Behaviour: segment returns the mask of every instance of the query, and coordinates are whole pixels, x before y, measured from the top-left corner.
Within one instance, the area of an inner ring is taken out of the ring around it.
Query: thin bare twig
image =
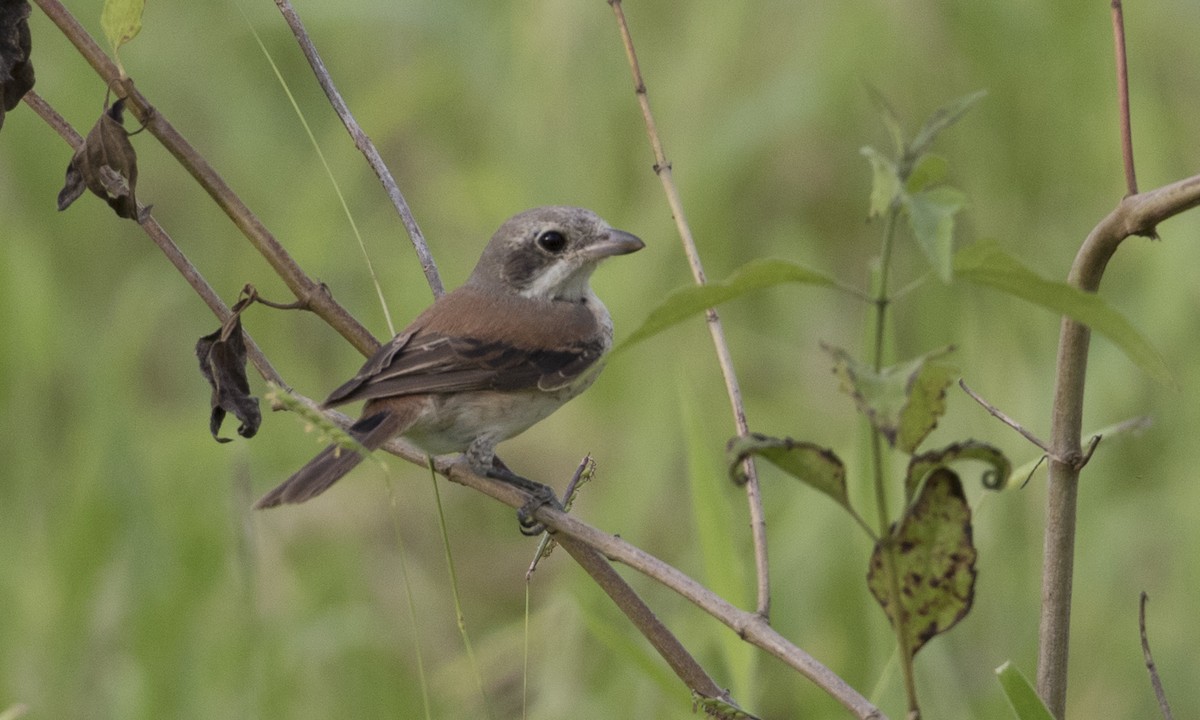
[[[1157,668],[1152,655],[1148,639],[1146,619],[1146,607],[1149,595],[1143,590],[1140,594],[1138,620],[1141,645],[1145,662],[1160,710],[1164,720],[1172,720],[1173,718]]]
[[[705,285],[706,278],[694,239],[682,207],[682,201],[672,175],[672,167],[666,156],[649,104],[646,86],[642,76],[632,38],[620,0],[607,0],[614,12],[632,75],[636,94],[646,127],[655,160],[654,169],[662,184],[696,284]],[[765,518],[756,468],[752,458],[743,460],[755,558],[757,585],[757,612],[765,618],[769,617],[770,601],[770,587]],[[738,435],[747,435],[749,430],[739,384],[720,318],[716,310],[711,308],[706,311],[706,318],[733,412]]]
[[[1111,0],[1111,9],[1117,78],[1122,154],[1128,196],[1138,193],[1134,161],[1131,128],[1128,77],[1122,0]]]
[[[578,488],[585,476],[590,480],[595,468],[595,462],[589,452],[580,462],[569,481],[562,495],[562,504],[565,510],[570,511]],[[555,543],[553,536],[547,532],[543,534],[525,575],[525,581],[528,583],[542,558],[548,557]]]
[[[407,231],[430,288],[436,298],[445,293],[434,258],[404,196],[371,139],[359,125],[338,91],[325,65],[298,15],[288,0],[274,0],[276,4],[295,37],[310,65],[321,87],[358,148],[381,182]]]
[[[1019,423],[987,401],[967,385],[964,380],[960,378],[958,385],[973,399],[992,415],[1016,431],[1044,452],[1049,454],[1049,449],[1046,443],[1041,440]]]

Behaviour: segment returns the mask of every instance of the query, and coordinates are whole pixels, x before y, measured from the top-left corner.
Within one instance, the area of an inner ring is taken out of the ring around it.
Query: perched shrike
[[[532,513],[540,505],[556,502],[552,489],[514,474],[495,458],[496,444],[520,434],[592,385],[612,344],[613,327],[609,312],[588,285],[593,270],[607,257],[631,253],[645,247],[638,237],[611,227],[593,212],[576,207],[554,206],[531,209],[507,220],[492,237],[466,284],[440,298],[366,362],[356,376],[330,393],[324,408],[365,400],[362,416],[348,431],[363,447],[372,451],[394,436],[402,436],[432,456],[463,451],[473,471],[509,482],[533,496],[518,516],[524,529],[533,528]],[[257,502],[256,509],[303,502],[325,491],[364,458],[360,453],[332,445]]]

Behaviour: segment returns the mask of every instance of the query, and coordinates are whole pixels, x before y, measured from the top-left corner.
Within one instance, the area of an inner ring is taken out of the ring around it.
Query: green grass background
[[[359,471],[312,504],[254,515],[249,504],[320,448],[295,416],[268,413],[258,438],[218,446],[207,433],[208,397],[191,346],[217,323],[140,231],[89,194],[63,214],[53,208],[70,152],[24,105],[8,115],[0,140],[0,705],[27,704],[29,718],[421,718],[416,656],[422,653],[435,717],[487,717],[459,639],[427,474],[403,463]],[[858,148],[889,143],[863,85],[881,87],[913,128],[942,102],[983,87],[990,95],[937,144],[971,203],[959,224],[959,242],[991,237],[1047,277],[1063,278],[1084,235],[1122,196],[1108,2],[761,1],[662,3],[626,3],[660,129],[709,275],[720,279],[754,257],[782,256],[864,285],[881,229],[865,222],[870,171]],[[487,237],[507,215],[535,204],[581,203],[648,241],[643,253],[611,261],[594,278],[623,338],[688,272],[656,177],[611,11],[602,0],[345,2],[297,4],[343,93],[397,175],[451,287],[464,279]],[[1132,238],[1112,262],[1102,292],[1165,354],[1177,386],[1157,387],[1102,337],[1093,343],[1085,425],[1096,428],[1144,414],[1156,423],[1144,435],[1104,443],[1083,476],[1069,708],[1073,717],[1146,718],[1156,713],[1136,635],[1138,591],[1150,592],[1150,631],[1159,667],[1179,717],[1200,710],[1194,675],[1200,586],[1199,313],[1200,214],[1164,223],[1161,244]],[[561,487],[585,451],[596,454],[600,473],[575,510],[752,608],[753,582],[745,499],[722,475],[720,454],[733,426],[706,330],[698,318],[617,357],[592,391],[502,450],[511,467]],[[380,337],[389,333],[345,218],[308,141],[234,3],[150,2],[142,34],[120,54],[142,92],[203,152],[301,263]],[[829,500],[764,467],[776,627],[899,718],[903,707],[886,623],[864,586],[868,541]],[[830,291],[787,286],[746,297],[722,308],[753,430],[829,444],[848,462],[852,496],[871,517],[861,421],[838,390],[820,341],[863,351],[866,308]],[[1009,658],[1034,675],[1045,471],[1023,489],[987,496],[970,480],[980,575],[972,614],[917,657],[927,718],[1009,718],[993,669]],[[587,577],[559,552],[536,573],[531,593],[528,718],[691,717],[688,694]],[[930,282],[893,307],[895,356],[910,357],[951,342],[968,383],[1040,436],[1047,436],[1058,320],[1049,313],[987,290]],[[521,717],[524,573],[534,544],[517,533],[513,511],[447,483],[441,489],[467,617],[492,718]],[[1189,0],[1127,7],[1134,129],[1140,182],[1146,189],[1200,172],[1200,10]],[[299,99],[360,224],[397,322],[410,320],[431,299],[394,211],[322,98],[272,4],[244,4]],[[142,199],[228,301],[249,281],[271,299],[290,299],[262,260],[148,133],[136,137]],[[847,716],[820,691],[669,592],[625,573],[669,626],[744,706],[765,718]],[[252,308],[245,324],[291,385],[318,398],[356,369],[362,358],[312,316]],[[36,8],[31,18],[38,91],[82,131],[96,119],[105,87]],[[956,390],[930,446],[970,436],[1001,446],[1019,464],[1035,456],[1031,447]],[[901,242],[897,284],[919,273],[922,261],[910,240]],[[74,0],[69,7],[99,37],[99,0]],[[410,620],[399,556],[403,551],[417,619]]]

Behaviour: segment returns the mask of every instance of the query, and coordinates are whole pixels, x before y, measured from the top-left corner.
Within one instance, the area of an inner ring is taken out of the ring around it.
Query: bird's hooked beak
[[[630,233],[614,229],[609,229],[607,236],[596,240],[583,249],[583,253],[588,259],[599,260],[608,257],[633,253],[645,247],[645,243],[639,238]]]

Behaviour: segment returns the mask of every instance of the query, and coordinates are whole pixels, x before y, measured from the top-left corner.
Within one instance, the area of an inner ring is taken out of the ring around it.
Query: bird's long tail
[[[361,462],[367,453],[335,445],[330,445],[289,478],[262,497],[255,505],[254,509],[264,509],[287,503],[302,503],[322,493]],[[366,451],[373,451],[398,432],[403,421],[394,412],[384,411],[360,419],[347,430]]]

